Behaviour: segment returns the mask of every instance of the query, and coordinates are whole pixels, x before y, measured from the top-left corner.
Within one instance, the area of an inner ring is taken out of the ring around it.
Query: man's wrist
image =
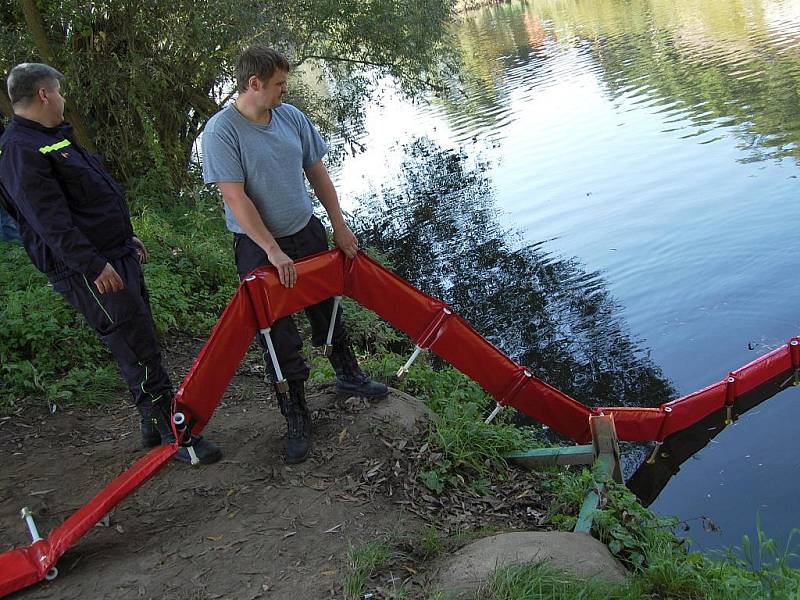
[[[343,220],[340,221],[335,223],[332,223],[332,227],[334,231],[335,231],[342,228],[346,228],[348,227],[347,223]]]
[[[280,246],[277,244],[278,243],[274,241],[270,243],[267,243],[264,249],[267,254],[280,250]]]
[[[89,281],[95,281],[100,275],[105,268],[108,262],[104,257],[97,256],[89,263],[87,272],[85,274]]]

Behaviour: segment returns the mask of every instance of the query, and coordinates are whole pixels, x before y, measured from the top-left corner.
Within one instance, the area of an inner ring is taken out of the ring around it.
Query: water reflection
[[[455,29],[464,57],[464,91],[424,107],[395,102],[371,115],[366,153],[346,164],[343,192],[345,198],[383,184],[401,162],[395,147],[417,135],[429,135],[457,155],[430,146],[417,148],[420,166],[407,157],[402,181],[371,198],[379,227],[374,233],[406,276],[454,303],[477,327],[520,361],[531,363],[542,376],[587,403],[657,403],[671,393],[637,342],[639,336],[682,395],[703,387],[797,333],[797,258],[798,181],[800,0],[542,0],[534,3],[511,2],[469,14]],[[705,513],[723,528],[720,536],[697,541],[708,546],[737,544],[758,511],[769,534],[784,539],[797,519],[789,499],[800,493],[792,441],[800,411],[796,389],[751,412],[721,434],[680,471],[653,505],[656,510],[686,518]],[[479,165],[457,153],[477,147],[492,165]],[[622,308],[609,299],[610,289]]]
[[[704,448],[728,426],[726,408],[715,412],[688,428],[666,438],[663,445],[650,461],[642,462],[634,474],[627,480],[627,484],[644,506],[648,506],[654,502],[670,480],[680,471],[680,466]],[[785,389],[792,386],[795,377],[792,371],[787,371],[737,399],[731,415],[734,420]]]
[[[486,163],[471,160],[466,154],[443,149],[425,138],[408,144],[399,180],[360,200],[355,219],[361,240],[385,254],[399,274],[425,291],[450,303],[479,331],[518,362],[531,366],[538,376],[588,405],[657,405],[675,394],[671,385],[629,332],[619,315],[619,308],[597,273],[586,272],[577,260],[552,255],[542,250],[542,243],[526,244],[514,231],[503,229],[499,223]]]
[[[754,161],[800,155],[800,99],[796,83],[800,70],[800,21],[790,17],[800,11],[796,2],[677,0],[597,0],[590,3],[574,0],[545,0],[534,3],[521,2],[506,3],[470,14],[455,29],[461,51],[465,94],[440,101],[454,128],[464,137],[483,133],[497,137],[499,129],[514,122],[525,101],[562,81],[587,73],[602,84],[605,93],[620,113],[645,108],[661,114],[665,122],[664,132],[710,144],[725,135],[733,135],[745,151],[744,160]]]

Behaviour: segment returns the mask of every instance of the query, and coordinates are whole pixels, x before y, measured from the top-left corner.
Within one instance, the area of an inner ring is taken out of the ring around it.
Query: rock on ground
[[[369,414],[371,419],[384,423],[411,435],[424,432],[432,416],[432,412],[418,399],[401,391],[390,388],[391,394],[373,407]]]
[[[438,572],[438,587],[444,591],[464,595],[475,593],[489,578],[496,569],[514,565],[538,563],[546,560],[556,569],[584,578],[601,577],[611,581],[622,581],[627,573],[602,543],[587,534],[567,532],[516,532],[487,537],[466,546],[446,560]]]

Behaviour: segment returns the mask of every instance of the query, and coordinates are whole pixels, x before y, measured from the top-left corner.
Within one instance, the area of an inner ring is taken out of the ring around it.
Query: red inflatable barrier
[[[81,537],[121,501],[152,476],[170,460],[177,450],[177,445],[164,445],[152,450],[110,483],[84,506],[74,513],[60,526],[52,531],[48,539],[37,541],[27,548],[13,550],[0,555],[0,598],[44,579],[64,553]]]
[[[333,296],[346,295],[373,311],[413,339],[419,348],[428,348],[482,386],[502,406],[509,405],[579,443],[590,442],[589,416],[596,413],[613,414],[619,440],[640,442],[659,441],[694,424],[721,408],[733,406],[737,398],[783,373],[793,371],[795,380],[800,376],[800,346],[797,339],[735,371],[716,384],[656,408],[611,407],[591,409],[538,379],[530,369],[520,366],[486,340],[445,303],[422,292],[362,253],[349,261],[337,249],[297,261],[298,283],[292,290],[282,287],[273,268],[259,269],[246,278],[226,308],[176,394],[174,407],[187,415],[194,434],[200,434],[210,418],[258,330],[268,330],[276,320]],[[118,503],[161,468],[178,451],[176,446],[161,446],[148,453],[51,533],[49,538],[0,555],[0,597],[42,580],[66,550]]]

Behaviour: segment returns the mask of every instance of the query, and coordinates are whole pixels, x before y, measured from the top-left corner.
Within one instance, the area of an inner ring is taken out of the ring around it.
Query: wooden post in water
[[[574,531],[577,532],[590,533],[595,512],[599,506],[601,496],[609,480],[613,480],[619,483],[623,483],[620,461],[620,449],[612,415],[590,416],[590,427],[595,459],[592,471],[594,487],[587,495],[582,505]]]

